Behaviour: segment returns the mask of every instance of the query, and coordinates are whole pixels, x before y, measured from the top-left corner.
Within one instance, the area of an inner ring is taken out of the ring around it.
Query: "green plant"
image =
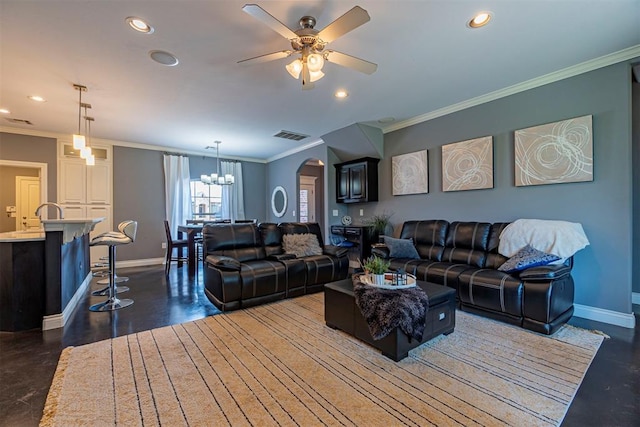
[[[379,235],[385,234],[387,229],[390,225],[390,219],[393,213],[389,213],[385,212],[378,214],[376,214],[362,221],[364,225],[373,227],[373,232]]]
[[[390,261],[384,259],[374,255],[364,260],[366,261],[362,264],[362,268],[367,272],[371,274],[384,274],[390,266]]]

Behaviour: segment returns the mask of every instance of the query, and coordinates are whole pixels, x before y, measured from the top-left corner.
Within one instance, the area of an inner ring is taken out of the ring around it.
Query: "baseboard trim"
[[[116,268],[139,267],[144,266],[155,265],[159,265],[164,264],[165,258],[164,257],[160,258],[142,259],[130,260],[120,261],[116,261]]]
[[[636,323],[634,313],[624,313],[588,306],[578,304],[574,304],[574,316],[610,324],[627,328],[634,329]]]
[[[42,326],[42,330],[50,330],[64,327],[67,321],[71,316],[76,308],[80,300],[86,292],[92,279],[92,274],[89,273],[74,294],[72,298],[63,310],[62,313],[51,315],[47,315],[43,317]]]
[[[635,292],[633,293],[632,294],[632,304],[640,305],[640,293]]]

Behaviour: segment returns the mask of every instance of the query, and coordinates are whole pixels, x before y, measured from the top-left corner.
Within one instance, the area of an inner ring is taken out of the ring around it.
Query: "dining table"
[[[187,224],[178,226],[178,239],[184,239],[186,234],[187,245],[188,273],[191,276],[195,275],[197,265],[198,257],[195,244],[196,237],[201,234],[204,224],[200,223],[201,224]]]

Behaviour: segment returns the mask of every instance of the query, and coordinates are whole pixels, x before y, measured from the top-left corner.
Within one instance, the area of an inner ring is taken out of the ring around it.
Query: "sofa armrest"
[[[323,253],[327,255],[335,256],[336,257],[340,258],[347,255],[349,251],[349,249],[347,248],[339,247],[331,245],[325,245]]]
[[[566,261],[565,263],[556,265],[549,265],[534,267],[521,271],[519,275],[520,279],[525,281],[550,280],[558,279],[570,274],[572,267],[572,263]]]
[[[233,258],[226,256],[209,255],[205,258],[205,262],[210,266],[221,270],[228,271],[240,271],[241,265],[239,261]]]
[[[272,260],[279,261],[296,259],[297,258],[295,254],[289,253],[284,253],[280,254],[274,254],[267,257],[267,259]]]
[[[386,259],[389,258],[390,252],[389,248],[386,245],[379,243],[372,245],[371,254],[376,256],[380,258]]]

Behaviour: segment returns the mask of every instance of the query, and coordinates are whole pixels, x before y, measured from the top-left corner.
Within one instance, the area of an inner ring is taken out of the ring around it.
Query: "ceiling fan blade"
[[[309,90],[314,88],[314,83],[311,82],[310,72],[306,63],[303,63],[302,74],[302,89],[305,90]]]
[[[263,9],[259,6],[255,4],[246,4],[242,9],[243,11],[252,16],[266,25],[287,39],[291,40],[299,37],[290,29],[277,19]]]
[[[335,20],[325,28],[319,32],[318,36],[324,43],[329,43],[347,33],[364,24],[370,20],[370,17],[367,11],[358,6],[356,6]]]
[[[294,52],[289,50],[282,50],[284,51],[275,52],[254,57],[238,61],[238,64],[257,64],[284,58],[289,56]]]
[[[336,51],[330,50],[328,51],[327,60],[330,62],[346,67],[359,71],[366,74],[370,74],[374,73],[377,69],[377,64],[346,54]]]

